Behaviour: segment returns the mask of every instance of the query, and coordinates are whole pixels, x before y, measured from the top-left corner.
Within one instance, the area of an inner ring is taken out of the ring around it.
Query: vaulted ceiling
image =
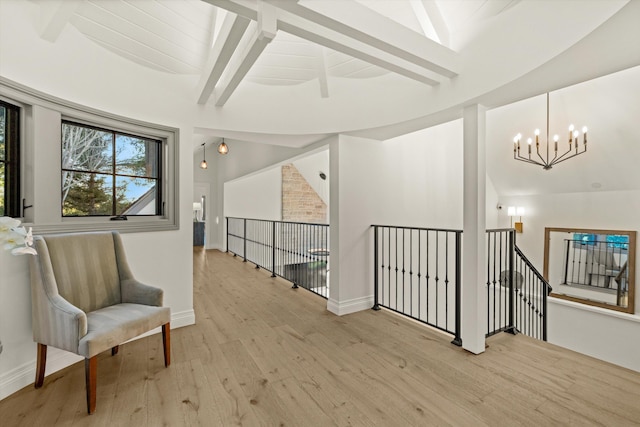
[[[40,7],[41,37],[54,43],[66,28],[80,33],[101,47],[155,72],[182,76],[193,84],[184,91],[201,114],[197,117],[196,133],[239,140],[300,147],[337,133],[384,139],[458,117],[464,105],[478,102],[492,108],[553,91],[556,102],[572,112],[571,97],[563,98],[560,88],[640,63],[633,41],[637,35],[627,28],[624,37],[610,36],[613,27],[626,28],[623,14],[639,14],[640,8],[626,0],[556,0],[548,3],[531,0],[29,0]],[[490,127],[490,138],[510,143],[516,113],[500,110],[489,115],[504,124]],[[538,101],[528,103],[536,112],[531,124],[521,123],[523,128],[541,127]],[[500,169],[501,182],[515,182],[501,175],[515,172],[508,167]],[[596,136],[603,126],[590,122]],[[609,49],[612,43],[628,55]],[[488,152],[500,158],[500,150]],[[520,187],[526,187],[526,173]]]

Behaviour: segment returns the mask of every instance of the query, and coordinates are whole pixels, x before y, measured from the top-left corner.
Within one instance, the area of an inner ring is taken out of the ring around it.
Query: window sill
[[[131,218],[126,221],[111,221],[107,216],[105,219],[85,218],[75,218],[71,219],[67,218],[63,219],[63,222],[55,224],[40,224],[36,225],[27,223],[22,224],[27,227],[33,227],[33,234],[44,235],[58,233],[84,232],[97,231],[109,231],[114,230],[123,233],[158,232],[159,231],[171,231],[178,230],[179,226],[167,219],[159,218],[155,218],[151,219],[147,218]]]

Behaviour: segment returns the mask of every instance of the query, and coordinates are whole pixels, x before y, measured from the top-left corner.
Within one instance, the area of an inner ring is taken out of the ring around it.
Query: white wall
[[[537,195],[513,197],[501,197],[503,205],[524,206],[527,214],[523,217],[524,233],[517,235],[517,244],[538,269],[542,272],[544,251],[544,227],[551,227],[633,230],[640,230],[640,190]],[[548,338],[552,343],[603,359],[635,370],[640,371],[640,340],[632,338],[640,335],[640,316],[616,313],[610,310],[595,308],[550,298],[549,311]],[[501,216],[501,226],[509,226],[509,220],[505,212]],[[637,290],[640,272],[636,265],[635,281]],[[635,310],[637,314],[640,309],[640,299],[636,297]]]
[[[224,217],[230,217],[260,219],[280,221],[282,218],[282,180],[281,167],[279,166],[264,171],[260,173],[228,182],[224,184]]]
[[[373,188],[377,195],[376,203],[371,208],[375,210],[377,223],[388,225],[401,225],[421,227],[462,229],[462,120],[450,122],[385,141],[382,145],[382,163],[378,165],[369,165],[355,156],[354,162],[364,168],[374,168],[370,172],[380,181]]]
[[[192,124],[189,109],[193,108],[193,100],[182,95],[185,82],[195,85],[195,78],[174,76],[143,68],[106,51],[79,35],[71,28],[65,28],[57,42],[53,44],[39,38],[31,18],[38,13],[38,6],[30,2],[3,2],[0,17],[0,76],[7,78],[50,95],[103,111],[148,122],[180,128],[178,168],[180,214],[179,231],[123,234],[123,241],[133,271],[139,280],[163,288],[165,292],[164,303],[172,309],[172,327],[194,323],[192,292],[192,264],[191,199],[193,180]],[[0,256],[0,336],[4,349],[0,357],[0,399],[33,382],[36,352],[31,333],[31,310],[27,264],[25,259],[12,257],[3,252]],[[60,166],[48,158],[38,157],[36,148],[35,164],[30,164],[26,170],[42,174]],[[68,353],[50,350],[48,372],[64,366],[75,359],[69,358]],[[41,195],[40,204],[59,204],[58,196],[47,193],[35,183],[34,193]],[[42,149],[48,142],[51,134],[36,141]]]

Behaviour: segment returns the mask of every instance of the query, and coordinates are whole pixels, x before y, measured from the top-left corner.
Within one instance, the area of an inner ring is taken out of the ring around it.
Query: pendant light
[[[209,168],[206,160],[206,148],[205,143],[202,144],[203,148],[203,159],[200,164],[200,168],[205,169]]]
[[[229,151],[229,149],[227,145],[224,141],[224,138],[223,138],[217,149],[219,153],[219,154],[224,155],[228,153]]]

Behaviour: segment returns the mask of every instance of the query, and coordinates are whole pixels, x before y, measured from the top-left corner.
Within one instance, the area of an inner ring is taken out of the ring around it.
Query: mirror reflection
[[[553,296],[630,313],[634,311],[635,245],[636,231],[561,228],[545,228],[545,246],[544,275],[553,288]]]

